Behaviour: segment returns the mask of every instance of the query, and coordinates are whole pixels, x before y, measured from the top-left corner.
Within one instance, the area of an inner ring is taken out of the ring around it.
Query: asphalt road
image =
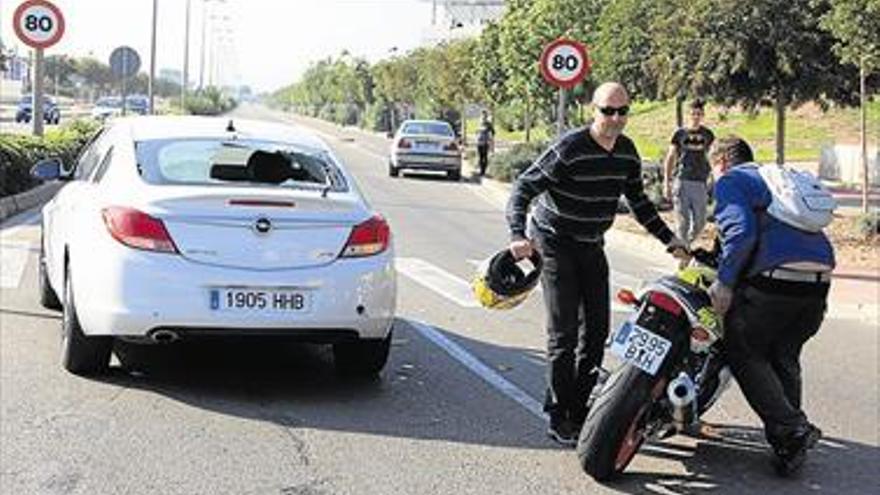
[[[336,377],[327,349],[267,342],[222,342],[146,348],[118,347],[119,353],[136,364],[134,372],[115,366],[106,378],[84,379],[65,373],[59,363],[59,314],[41,309],[36,296],[38,213],[27,212],[2,224],[0,295],[0,494],[372,494],[767,493],[875,493],[878,486],[878,329],[855,320],[830,319],[804,352],[806,410],[827,433],[798,479],[780,480],[773,475],[757,421],[734,386],[705,418],[718,429],[714,438],[676,438],[642,449],[621,481],[603,487],[581,473],[572,450],[559,448],[545,437],[539,402],[543,396],[544,342],[542,305],[537,294],[514,312],[491,312],[475,307],[466,290],[475,263],[506,243],[502,206],[505,199],[472,181],[454,183],[427,174],[388,178],[386,139],[311,122],[355,174],[362,190],[391,223],[400,271],[399,318],[396,323],[391,358],[379,381],[353,381]],[[626,245],[608,244],[615,285],[630,285],[671,268],[670,260],[646,259]],[[257,107],[241,107],[235,115],[272,120],[290,119]]]

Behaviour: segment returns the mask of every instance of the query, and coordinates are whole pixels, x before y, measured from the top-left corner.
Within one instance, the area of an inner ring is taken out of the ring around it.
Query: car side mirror
[[[72,174],[72,170],[68,170],[61,159],[56,157],[39,160],[31,169],[30,173],[32,177],[45,181],[56,180],[62,180],[69,179]]]

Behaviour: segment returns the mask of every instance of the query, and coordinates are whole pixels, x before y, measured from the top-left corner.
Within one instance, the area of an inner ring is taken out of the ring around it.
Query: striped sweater
[[[526,238],[526,217],[533,200],[537,198],[532,216],[535,228],[546,234],[588,243],[603,243],[603,235],[611,226],[614,220],[620,196],[624,194],[639,224],[666,245],[674,236],[644,193],[641,175],[641,160],[632,141],[623,135],[618,137],[611,152],[604,149],[590,136],[588,128],[584,127],[569,132],[555,142],[528,168],[516,180],[507,207],[507,218],[512,239]]]

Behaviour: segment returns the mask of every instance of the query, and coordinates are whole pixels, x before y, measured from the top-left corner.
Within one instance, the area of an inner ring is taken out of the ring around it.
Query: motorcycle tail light
[[[693,327],[691,334],[691,338],[696,341],[703,342],[710,340],[711,336],[709,332],[705,328],[699,327]]]
[[[678,303],[671,297],[661,292],[652,292],[648,300],[654,305],[676,316],[681,314],[682,310]]]
[[[631,290],[627,289],[620,289],[616,294],[617,299],[622,303],[628,305],[633,305],[633,306],[638,304],[638,299]]]

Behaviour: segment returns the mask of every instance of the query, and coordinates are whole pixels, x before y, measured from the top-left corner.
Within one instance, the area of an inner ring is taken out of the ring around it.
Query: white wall
[[[820,178],[855,184],[860,184],[862,180],[862,172],[861,149],[859,145],[836,145],[823,147],[819,164],[819,174]],[[880,185],[880,148],[868,146],[867,150],[870,185]]]

